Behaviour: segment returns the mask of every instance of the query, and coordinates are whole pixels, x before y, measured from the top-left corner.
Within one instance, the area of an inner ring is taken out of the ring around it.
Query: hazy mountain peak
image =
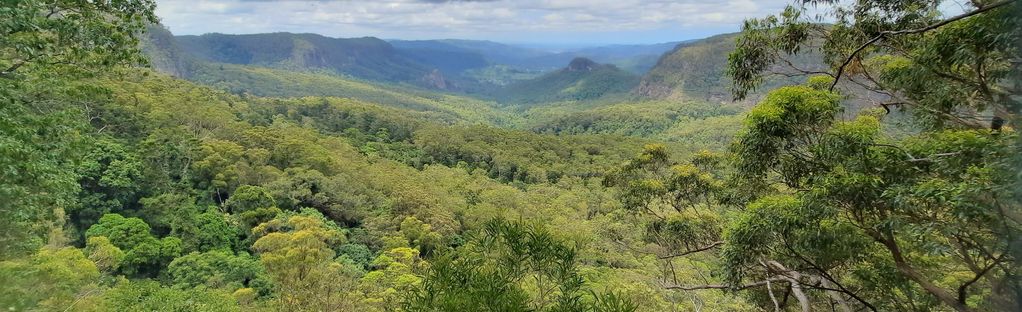
[[[596,62],[584,57],[576,57],[571,61],[566,69],[568,71],[576,72],[579,71],[587,71],[585,72],[591,71],[598,67],[600,64],[596,63]]]

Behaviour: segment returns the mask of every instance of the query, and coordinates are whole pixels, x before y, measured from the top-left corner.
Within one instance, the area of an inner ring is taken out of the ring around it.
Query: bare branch
[[[19,61],[13,64],[13,65],[2,71],[0,71],[0,77],[7,78],[11,77],[11,76],[16,70],[24,65],[29,61],[25,60],[19,60]]]
[[[873,146],[893,148],[898,150],[902,152],[909,158],[908,161],[911,162],[918,162],[933,161],[933,158],[953,156],[961,154],[961,152],[953,152],[933,154],[926,158],[917,158],[912,155],[906,150],[898,146],[894,145],[886,144],[874,143]]]
[[[854,299],[863,305],[867,309],[874,312],[878,310],[869,302],[862,298],[854,292],[847,288],[835,278],[828,273],[827,270],[796,251],[785,240],[784,244],[787,250],[813,269],[819,273],[818,277],[824,287],[812,286],[836,293],[843,293]],[[838,288],[836,289],[832,289],[831,285]]]
[[[775,296],[774,295],[772,287],[770,280],[766,280],[767,292],[774,306],[774,310],[775,312],[779,312],[780,310],[780,306]],[[769,270],[769,268],[761,259],[760,263],[768,270]]]
[[[709,250],[717,247],[723,244],[723,241],[717,241],[705,246],[694,249],[687,250],[683,252],[675,254],[662,256],[658,256],[658,259],[667,259],[685,256],[696,253]]]
[[[785,58],[781,57],[782,58],[778,58],[783,61],[791,69],[804,75],[820,74],[829,76],[833,78],[836,77],[832,73],[825,71],[820,71],[808,70],[800,68],[795,65],[789,60]]]
[[[733,287],[728,285],[721,284],[699,285],[688,286],[678,285],[668,285],[664,287],[665,289],[692,291],[693,290],[706,290],[710,289],[729,290],[742,290],[752,288],[765,286],[769,280],[769,282],[787,281],[786,279],[774,277],[776,278],[769,278],[765,280]]]
[[[774,306],[774,310],[775,312],[779,312],[780,310],[780,306],[773,292],[772,286],[769,280],[767,280],[766,283],[768,293],[771,300]]]
[[[768,270],[776,272],[791,284],[792,293],[799,302],[803,312],[809,312],[811,309],[811,305],[808,297],[802,289],[802,277],[801,273],[789,269],[780,263],[772,260],[762,264],[768,268]]]

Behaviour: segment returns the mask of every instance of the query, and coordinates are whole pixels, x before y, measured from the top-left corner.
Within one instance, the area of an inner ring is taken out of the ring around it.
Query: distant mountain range
[[[556,52],[490,41],[468,40],[383,40],[371,37],[355,38],[332,38],[314,34],[272,33],[243,35],[209,34],[197,36],[175,36],[162,27],[153,25],[143,45],[155,68],[179,77],[207,83],[218,83],[235,92],[268,93],[255,87],[270,86],[281,79],[280,75],[228,66],[249,66],[319,75],[330,75],[343,79],[461,93],[509,104],[530,106],[541,102],[590,100],[613,94],[629,94],[637,98],[665,99],[682,97],[716,102],[729,100],[730,83],[725,75],[727,56],[734,49],[736,34],[725,34],[699,40],[645,45],[613,45]],[[325,86],[328,78],[303,79],[317,85],[291,88],[298,90],[319,90],[308,95],[344,95]],[[792,60],[797,66],[812,69],[822,64],[810,54]],[[791,79],[773,78],[767,84],[787,83]]]
[[[638,75],[643,74],[654,66],[661,55],[673,49],[680,42],[676,42],[642,45],[613,45],[584,48],[559,52],[550,52],[537,49],[488,41],[466,40],[421,40],[415,41],[391,40],[390,43],[400,50],[405,50],[417,55],[427,64],[443,64],[453,56],[462,56],[477,54],[486,64],[480,63],[476,57],[464,58],[460,68],[451,68],[461,70],[484,67],[488,65],[506,65],[526,70],[547,71],[559,69],[572,60],[580,57],[587,58],[600,63],[612,64]]]
[[[182,52],[199,61],[243,65],[250,65],[293,70],[325,70],[370,80],[412,82],[419,85],[427,85],[435,81],[418,81],[438,70],[443,77],[455,77],[467,70],[503,65],[531,71],[553,71],[577,57],[585,57],[601,63],[613,64],[639,75],[652,67],[659,56],[674,47],[677,43],[666,43],[646,45],[615,45],[589,48],[557,53],[491,41],[469,40],[383,40],[372,37],[354,38],[332,38],[314,34],[276,33],[233,35],[216,33],[200,35],[174,36],[161,26],[151,26],[150,31],[149,52],[159,54],[164,58],[180,59]],[[184,74],[184,68],[178,68],[176,74]]]
[[[614,45],[586,48],[537,57],[530,60],[537,66],[560,66],[574,58],[583,57],[601,63],[616,65],[620,68],[638,75],[644,74],[654,66],[661,55],[671,50],[681,42],[670,42],[657,44],[641,45]]]
[[[267,34],[239,35],[209,34],[198,36],[176,36],[177,42],[182,50],[204,61],[230,64],[251,65],[293,70],[324,70],[370,80],[396,82],[407,82],[439,89],[447,89],[447,84],[442,75],[438,76],[432,72],[437,67],[418,62],[385,41],[373,37],[353,38],[333,38],[312,34],[271,33]]]

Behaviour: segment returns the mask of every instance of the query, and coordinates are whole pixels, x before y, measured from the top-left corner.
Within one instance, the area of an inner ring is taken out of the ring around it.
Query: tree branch
[[[705,246],[694,249],[692,249],[679,253],[670,255],[662,256],[658,256],[658,259],[668,259],[685,256],[696,253],[709,250],[717,247],[723,244],[723,241],[717,241]]]
[[[878,312],[875,306],[847,288],[835,278],[827,272],[827,270],[796,251],[796,250],[789,245],[787,241],[784,241],[784,246],[790,253],[794,255],[811,268],[819,273],[818,279],[822,282],[831,284],[838,289],[826,289],[831,287],[828,285],[819,288],[845,294],[859,302],[867,309],[874,312]]]
[[[776,73],[774,74],[783,75],[789,77],[804,75],[809,75],[820,74],[829,76],[833,78],[835,74],[825,71],[817,71],[800,68],[795,65],[789,60],[783,57],[778,58],[785,63],[790,69],[798,73]]]
[[[948,118],[950,121],[962,126],[975,129],[983,129],[987,126],[975,120],[977,118],[966,116],[960,116],[950,113],[941,111],[914,103],[898,98],[899,102],[891,102],[878,104],[889,113],[890,111],[889,106],[909,106],[933,114],[942,116]],[[994,106],[995,109],[998,106]]]
[[[7,78],[11,77],[11,73],[12,75],[17,69],[21,67],[27,63],[27,60],[19,60],[19,61],[13,64],[13,65],[2,71],[0,71],[0,77]]]
[[[741,285],[734,287],[727,285],[721,284],[699,285],[688,286],[678,285],[668,285],[664,287],[665,289],[692,291],[690,290],[706,290],[710,289],[731,290],[742,290],[752,288],[765,286],[768,281],[771,282],[787,281],[787,279],[774,277],[776,278],[769,278],[762,281]]]
[[[911,162],[918,162],[933,161],[933,158],[942,157],[953,156],[961,154],[961,152],[953,152],[933,154],[926,158],[917,158],[912,155],[906,150],[898,146],[894,145],[886,144],[874,143],[873,146],[893,148],[898,150],[902,152],[909,158],[908,161]]]
[[[920,273],[913,267],[905,257],[899,247],[893,233],[889,231],[882,233],[873,231],[869,233],[871,237],[886,248],[889,252],[897,270],[905,277],[914,282],[939,301],[960,312],[964,312],[973,311],[966,305],[959,302],[957,298],[945,289],[935,284]]]
[[[966,301],[967,295],[967,291],[968,287],[975,283],[999,263],[1003,257],[1003,255],[996,259],[982,270],[979,272],[970,280],[961,285],[958,289],[958,302],[964,305]]]
[[[803,312],[807,312],[811,311],[811,305],[808,297],[802,289],[802,277],[801,273],[789,269],[780,263],[772,260],[762,264],[769,270],[774,271],[777,273],[790,283],[792,289],[792,295],[794,295],[799,302]]]
[[[776,312],[780,312],[780,306],[773,292],[772,286],[769,280],[766,281],[767,291],[772,302],[774,306],[774,311]]]
[[[942,21],[922,28],[901,30],[893,31],[894,30],[883,31],[853,51],[845,60],[839,68],[829,89],[831,92],[835,88],[844,72],[846,67],[856,58],[859,53],[886,37],[907,34],[914,34],[921,33],[933,30],[954,22],[977,15],[982,14],[1013,3],[1017,0],[1005,0],[982,7],[972,11],[946,19]]]

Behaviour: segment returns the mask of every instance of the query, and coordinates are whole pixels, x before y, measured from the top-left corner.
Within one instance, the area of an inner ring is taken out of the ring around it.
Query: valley
[[[673,55],[697,49],[704,55],[726,55],[732,48],[718,44],[719,39],[691,40],[671,50],[675,43],[654,45],[610,46],[555,53],[491,42],[464,40],[394,41],[384,43],[394,61],[378,62],[375,68],[362,71],[387,71],[401,63],[416,69],[403,69],[422,77],[392,77],[306,63],[284,57],[310,53],[329,55],[356,55],[368,52],[361,46],[334,45],[305,51],[260,53],[280,55],[276,61],[251,61],[253,57],[238,57],[247,61],[211,57],[200,51],[244,49],[236,46],[247,40],[254,42],[289,39],[296,42],[292,47],[302,46],[309,36],[288,34],[249,35],[210,45],[216,35],[176,37],[160,26],[152,26],[144,48],[158,71],[236,94],[287,98],[311,96],[348,98],[404,110],[428,113],[432,122],[477,124],[555,134],[614,134],[637,137],[656,137],[670,141],[690,141],[683,137],[666,137],[667,129],[681,127],[678,121],[701,122],[708,117],[735,116],[727,120],[736,128],[739,114],[749,106],[698,91],[683,90],[684,77],[661,77],[656,74],[674,66]],[[722,81],[725,59],[718,58],[700,63],[714,68],[697,74]],[[647,88],[655,80],[664,85],[657,88],[678,92],[672,100],[665,100],[661,94],[648,94]],[[704,147],[722,147],[735,131],[726,131],[711,144],[700,144]],[[651,73],[619,68],[645,59]],[[704,89],[727,89],[726,83],[720,82]],[[655,68],[649,60],[654,54],[662,64]],[[188,45],[197,46],[217,45],[230,47],[181,48]],[[320,41],[341,40],[314,36]]]
[[[1011,311],[1019,307],[1022,167],[1019,69],[1020,5],[1013,1],[977,1],[961,16],[910,1],[862,1],[847,5],[821,1],[828,23],[803,4],[747,19],[732,32],[693,39],[678,35],[660,43],[571,45],[572,41],[529,44],[493,40],[371,36],[345,38],[295,31],[176,34],[157,15],[155,0],[101,1],[24,1],[0,4],[13,19],[0,25],[0,261],[0,307],[12,311],[546,311],[625,312],[648,311]],[[309,4],[296,12],[357,30],[359,24],[321,10],[339,3],[257,2],[200,8],[204,14],[236,14],[239,20],[258,8]],[[500,16],[508,1],[413,1],[385,3],[389,13],[428,17],[407,6],[437,9],[493,6]],[[578,5],[558,4],[541,18],[553,26]],[[492,24],[447,21],[460,35]],[[586,12],[569,15],[586,23],[600,20]],[[361,11],[366,21],[382,17]]]

